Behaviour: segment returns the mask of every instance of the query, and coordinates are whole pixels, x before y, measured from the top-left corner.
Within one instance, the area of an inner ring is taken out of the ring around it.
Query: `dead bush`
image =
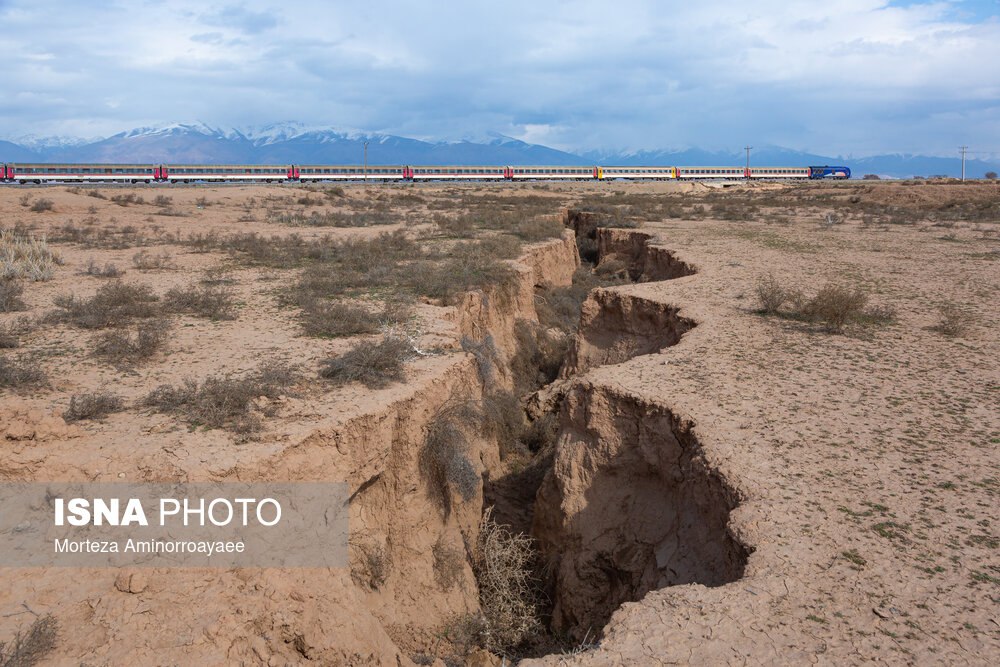
[[[158,194],[154,199],[152,203],[155,206],[162,208],[166,208],[172,206],[173,202],[172,197],[162,194]]]
[[[962,337],[968,334],[969,330],[975,321],[974,315],[968,310],[954,303],[947,303],[939,306],[939,319],[937,323],[933,328],[937,332],[947,337]]]
[[[66,422],[101,419],[110,414],[122,411],[124,407],[124,400],[119,396],[110,392],[101,391],[73,395],[70,400],[70,404],[67,410],[63,413],[63,417]]]
[[[402,337],[386,334],[379,342],[369,341],[360,342],[347,352],[337,357],[327,359],[321,362],[320,376],[338,385],[354,382],[359,382],[372,389],[383,388],[394,382],[402,381],[405,377],[405,363],[413,354],[413,345]]]
[[[760,312],[771,315],[777,314],[789,299],[789,293],[772,274],[768,274],[759,278],[756,283],[755,288],[756,293],[760,306]]]
[[[47,377],[38,365],[37,360],[26,358],[14,358],[0,355],[0,388],[22,389],[44,387],[47,383]]]
[[[13,349],[19,347],[20,343],[20,337],[32,331],[35,327],[35,321],[25,317],[21,317],[15,320],[11,320],[5,323],[0,323],[0,349]]]
[[[19,281],[12,279],[0,279],[0,313],[7,312],[14,312],[26,309],[26,304],[21,298],[24,291],[23,285]]]
[[[496,390],[484,396],[481,402],[481,432],[484,437],[497,442],[502,461],[514,456],[526,455],[527,451],[522,441],[527,425],[524,409],[519,399],[513,392],[505,390]]]
[[[102,267],[94,260],[90,258],[84,270],[85,275],[102,278],[117,278],[123,276],[126,271],[119,269],[114,263],[107,263]]]
[[[565,228],[559,220],[549,217],[535,217],[520,221],[512,228],[512,232],[518,237],[530,243],[532,243],[554,238],[560,237]]]
[[[62,265],[62,260],[58,254],[52,250],[44,237],[36,237],[18,227],[12,230],[0,229],[0,280],[21,279],[37,282],[53,279],[56,265]]]
[[[0,642],[0,667],[31,667],[38,664],[55,648],[58,635],[58,624],[52,616],[48,614],[37,618],[23,635],[19,631],[11,642]]]
[[[430,420],[418,461],[419,470],[427,483],[427,489],[432,501],[445,517],[449,517],[452,507],[453,492],[458,494],[464,502],[472,499],[480,487],[481,477],[470,459],[469,431],[482,422],[482,409],[475,401],[449,400]]]
[[[134,318],[147,318],[156,315],[158,298],[149,286],[136,283],[125,283],[120,280],[116,280],[99,288],[93,297],[86,299],[77,298],[73,295],[62,295],[55,298],[54,303],[60,310],[55,313],[54,318],[58,321],[65,321],[82,328],[93,329],[122,325]]]
[[[54,210],[54,203],[51,199],[41,198],[34,201],[31,205],[29,210],[36,213],[50,211]]]
[[[437,584],[445,592],[462,583],[466,559],[464,551],[448,544],[442,534],[435,543],[432,549],[434,578]]]
[[[463,242],[454,246],[443,260],[429,266],[423,264],[413,265],[409,283],[416,293],[450,303],[459,295],[469,291],[486,290],[497,299],[509,298],[513,293],[517,275],[513,267],[497,258],[508,254],[504,247],[493,243]]]
[[[537,555],[532,539],[528,535],[511,533],[507,528],[495,523],[490,507],[483,514],[473,565],[479,587],[479,598],[484,627],[481,635],[484,648],[496,654],[506,654],[541,630],[533,570]]]
[[[194,285],[184,288],[172,288],[165,295],[163,301],[164,308],[169,312],[189,314],[214,320],[230,320],[235,319],[235,301],[233,291],[224,286],[203,284]]]
[[[201,384],[189,378],[180,386],[161,385],[148,394],[141,403],[157,411],[179,415],[192,425],[214,428],[224,428],[243,435],[251,434],[262,429],[263,425],[259,415],[272,416],[276,407],[269,403],[261,406],[259,399],[264,398],[273,401],[289,390],[300,378],[296,368],[280,362],[268,362],[242,377],[231,374],[207,377]]]
[[[142,250],[131,257],[133,266],[140,271],[159,270],[171,270],[177,268],[171,255],[165,251],[160,253],[154,254],[146,250]]]
[[[137,324],[135,334],[126,329],[115,329],[98,334],[94,343],[94,355],[112,364],[121,366],[139,363],[152,357],[166,345],[171,326],[169,321],[162,318],[146,319]]]
[[[373,311],[366,307],[341,301],[332,301],[313,297],[300,304],[301,310],[300,319],[305,335],[324,337],[340,337],[376,333],[384,327],[392,327],[408,320],[412,314],[411,306],[407,302],[396,300],[385,303],[379,311]]]
[[[859,288],[851,288],[831,283],[822,286],[814,296],[803,304],[800,310],[800,314],[808,319],[821,322],[829,331],[841,331],[848,322],[860,320],[868,300],[867,294]]]
[[[142,205],[146,203],[143,197],[136,193],[125,193],[121,194],[111,196],[111,201],[122,207],[127,207],[134,204],[137,205]]]

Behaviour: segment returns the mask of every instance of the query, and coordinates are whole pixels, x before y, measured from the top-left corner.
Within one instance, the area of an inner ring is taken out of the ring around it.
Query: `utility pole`
[[[966,154],[968,150],[969,146],[960,146],[959,148],[961,152],[962,165],[961,170],[961,179],[964,183],[966,179],[966,169],[965,165],[966,161]]]
[[[363,142],[364,152],[363,180],[366,184],[367,181],[367,154],[369,141],[366,140]]]
[[[746,152],[746,168],[745,175],[746,173],[746,178],[750,179],[750,151],[754,148],[748,145],[743,148]]]

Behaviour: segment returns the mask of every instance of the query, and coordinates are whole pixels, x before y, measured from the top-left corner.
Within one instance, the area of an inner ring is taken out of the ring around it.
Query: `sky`
[[[496,133],[565,150],[645,150],[694,147],[735,150],[749,143],[853,157],[892,152],[956,156],[959,144],[1000,156],[1000,0],[852,0],[656,1],[624,0],[382,1],[373,3],[301,0],[293,2],[88,1],[0,0],[0,137],[51,136],[99,137],[141,126],[198,121],[214,126],[241,127],[286,121],[435,140],[478,139]]]

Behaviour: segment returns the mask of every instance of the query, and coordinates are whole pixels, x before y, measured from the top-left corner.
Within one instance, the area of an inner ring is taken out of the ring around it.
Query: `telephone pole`
[[[961,152],[962,165],[961,168],[961,180],[964,182],[966,179],[966,169],[965,165],[966,161],[966,154],[968,150],[969,146],[960,146],[959,148]]]
[[[363,180],[366,184],[367,181],[367,154],[369,141],[366,140],[363,142],[364,152]]]
[[[748,145],[743,148],[746,152],[746,169],[745,174],[748,179],[750,178],[750,151],[754,148]]]

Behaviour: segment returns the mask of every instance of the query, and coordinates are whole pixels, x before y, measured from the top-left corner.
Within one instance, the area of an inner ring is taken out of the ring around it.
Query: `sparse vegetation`
[[[131,257],[133,266],[140,271],[161,270],[171,270],[177,268],[172,256],[166,252],[162,252],[154,254],[146,250],[142,250]]]
[[[64,295],[56,297],[55,304],[60,310],[53,315],[57,321],[65,321],[81,328],[92,329],[120,326],[135,318],[146,318],[155,316],[158,311],[157,304],[158,298],[149,286],[137,283],[131,284],[116,280],[99,288],[92,298],[82,299],[72,295]]]
[[[472,463],[470,453],[469,430],[478,428],[482,421],[482,411],[477,402],[453,399],[447,402],[434,416],[429,423],[419,458],[420,471],[427,483],[427,489],[432,501],[445,517],[449,516],[452,508],[453,492],[459,495],[463,501],[471,500],[480,487],[481,481],[479,473]]]
[[[56,266],[62,263],[60,256],[50,249],[46,240],[16,231],[0,229],[0,280],[21,279],[32,281],[46,281],[53,278]]]
[[[973,314],[967,309],[953,303],[947,303],[939,306],[939,319],[936,325],[933,327],[935,331],[947,337],[956,338],[967,335],[975,319]]]
[[[213,284],[202,284],[181,288],[172,288],[164,295],[163,304],[166,311],[174,313],[184,313],[215,320],[228,320],[235,319],[235,300],[232,290],[223,285]]]
[[[199,384],[195,379],[187,379],[180,386],[162,385],[153,390],[143,399],[142,404],[160,412],[179,415],[192,425],[210,428],[224,428],[242,435],[252,434],[263,429],[262,416],[271,416],[276,413],[276,406],[270,402],[277,399],[297,382],[299,375],[297,369],[284,363],[270,362],[261,365],[258,369],[242,376],[230,374],[209,377]],[[267,403],[261,403],[261,398],[268,399]]]
[[[45,212],[54,210],[54,203],[52,200],[45,198],[40,198],[31,203],[29,210],[36,213]]]
[[[496,523],[489,508],[483,514],[473,565],[479,587],[479,598],[484,626],[481,636],[482,646],[495,654],[506,654],[540,630],[536,589],[533,574],[533,566],[537,556],[533,541],[528,535],[511,533],[507,528]]]
[[[447,591],[461,583],[466,562],[466,557],[464,551],[448,544],[442,535],[435,543],[432,549],[434,577],[435,581],[442,590]]]
[[[110,414],[122,411],[124,407],[124,400],[119,396],[110,392],[98,391],[73,395],[70,400],[70,405],[63,414],[64,419],[67,423],[84,420],[99,420]]]
[[[373,590],[378,590],[385,584],[391,571],[392,563],[391,556],[388,550],[382,543],[369,538],[350,539],[349,546],[352,552],[351,565],[351,577],[355,583]]]
[[[85,275],[102,278],[117,278],[123,276],[125,271],[120,269],[113,263],[106,263],[102,268],[94,259],[90,259],[87,264],[84,270]]]
[[[350,350],[342,355],[325,360],[321,363],[320,376],[337,385],[353,382],[359,382],[371,389],[383,388],[394,382],[402,381],[405,377],[405,363],[414,353],[412,344],[406,339],[395,335],[385,334],[380,341],[361,341]]]
[[[15,358],[0,354],[0,388],[20,389],[44,387],[47,382],[46,374],[39,368],[36,360],[25,358]]]
[[[779,316],[822,324],[827,331],[840,332],[850,323],[880,325],[889,323],[895,319],[895,311],[889,305],[868,306],[869,294],[860,287],[850,287],[835,283],[826,283],[810,298],[796,290],[784,288],[771,274],[758,278],[755,288],[761,314]]]
[[[26,309],[26,304],[21,298],[24,291],[23,285],[17,280],[13,279],[0,279],[0,313],[20,311]]]
[[[126,328],[118,328],[100,333],[95,337],[94,355],[110,363],[121,366],[139,363],[152,357],[166,345],[171,326],[168,320],[160,318],[150,318],[137,323],[134,334]]]
[[[0,642],[0,667],[32,667],[41,663],[55,647],[58,636],[58,625],[54,617],[47,614],[37,618],[23,635],[19,631],[11,642]]]

